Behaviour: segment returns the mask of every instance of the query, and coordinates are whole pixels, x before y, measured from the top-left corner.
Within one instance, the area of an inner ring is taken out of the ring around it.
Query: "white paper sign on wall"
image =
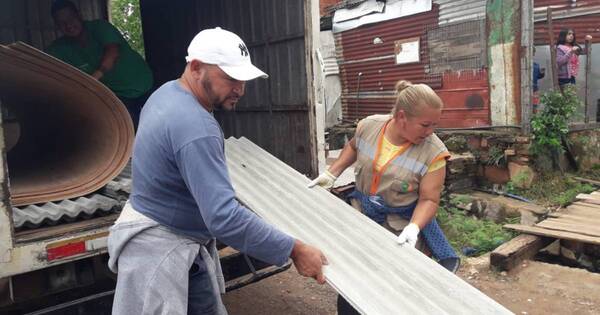
[[[418,37],[395,41],[395,54],[396,64],[403,64],[419,62],[420,60],[420,38]]]

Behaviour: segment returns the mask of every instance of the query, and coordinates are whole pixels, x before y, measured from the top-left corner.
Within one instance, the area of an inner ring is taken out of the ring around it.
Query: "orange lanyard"
[[[390,163],[400,155],[406,151],[410,145],[409,144],[399,150],[392,156],[377,172],[377,162],[380,157],[382,149],[383,140],[385,136],[385,132],[388,124],[390,121],[389,119],[384,125],[380,134],[377,141],[377,148],[373,162],[372,169],[373,167],[373,172],[370,191],[370,195],[375,195],[377,191],[379,185],[384,172],[385,172]]]

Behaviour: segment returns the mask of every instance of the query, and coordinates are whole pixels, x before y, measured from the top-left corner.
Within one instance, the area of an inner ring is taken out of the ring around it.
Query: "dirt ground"
[[[489,270],[489,256],[470,258],[464,261],[458,275],[515,313],[524,315],[545,314],[600,314],[600,274],[587,272],[585,270],[532,261],[525,262],[519,268],[508,273],[497,273]],[[296,315],[300,314],[323,315],[336,314],[336,292],[327,285],[320,286],[314,281],[300,277],[292,267],[290,270],[257,283],[229,293],[224,298],[229,313],[233,315],[240,314],[252,315],[265,314],[277,314]]]

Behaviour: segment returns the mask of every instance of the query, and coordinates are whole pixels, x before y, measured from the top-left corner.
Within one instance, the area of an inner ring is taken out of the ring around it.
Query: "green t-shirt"
[[[100,80],[120,98],[137,98],[151,89],[153,82],[152,72],[141,56],[131,48],[118,30],[108,22],[103,20],[84,21],[83,26],[87,35],[86,47],[82,47],[74,40],[63,36],[52,43],[47,49],[48,53],[90,75],[98,69],[104,52],[104,46],[108,44],[119,44],[119,56],[113,68],[105,73]]]

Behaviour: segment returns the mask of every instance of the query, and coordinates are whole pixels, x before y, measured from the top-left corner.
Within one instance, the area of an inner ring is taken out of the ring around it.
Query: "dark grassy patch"
[[[438,211],[437,219],[453,247],[464,254],[477,255],[493,250],[498,246],[516,236],[516,233],[502,228],[503,224],[512,223],[517,223],[520,218],[511,218],[506,221],[499,224],[490,220],[480,219],[465,213],[465,211],[449,205],[442,205]]]
[[[536,179],[529,189],[522,189],[510,187],[511,192],[520,195],[529,199],[540,205],[552,207],[565,206],[573,202],[578,194],[591,192],[595,190],[594,186],[580,182],[572,178],[563,175],[558,172],[539,174],[541,176]],[[586,171],[586,175],[582,174],[580,176],[592,179],[589,175],[590,173]],[[600,169],[593,172],[597,172],[600,177]]]

